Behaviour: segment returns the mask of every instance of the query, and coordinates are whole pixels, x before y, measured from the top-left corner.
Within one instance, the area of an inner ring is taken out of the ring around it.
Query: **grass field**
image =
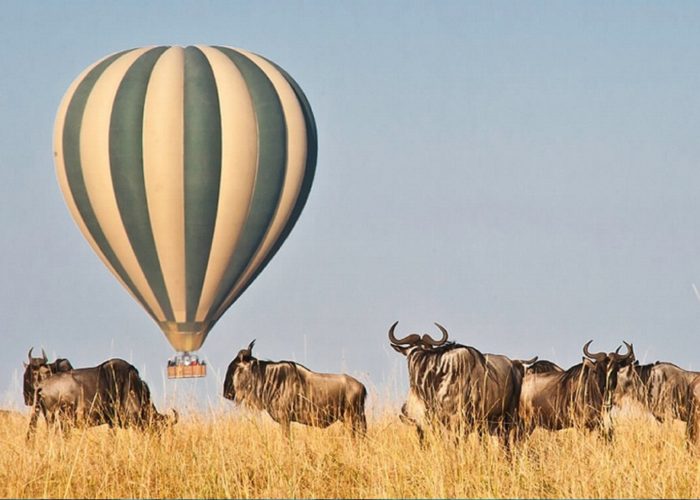
[[[422,448],[413,430],[399,422],[393,409],[373,412],[366,439],[353,440],[348,430],[338,423],[325,430],[293,425],[291,440],[286,439],[277,425],[267,417],[244,411],[214,411],[188,414],[161,436],[129,429],[112,431],[104,427],[74,430],[66,437],[47,429],[42,419],[34,442],[26,443],[27,416],[7,413],[0,417],[0,497],[7,498],[467,498],[700,498],[700,458],[686,451],[683,425],[679,422],[659,424],[640,418],[617,418],[615,443],[609,445],[596,435],[572,429],[553,433],[538,430],[508,458],[495,440],[480,440],[474,435],[458,444],[437,434],[429,434]]]

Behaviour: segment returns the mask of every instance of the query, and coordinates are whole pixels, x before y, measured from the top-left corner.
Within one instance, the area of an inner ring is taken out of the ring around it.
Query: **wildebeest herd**
[[[613,352],[591,352],[591,340],[584,345],[582,362],[567,369],[536,356],[529,360],[512,359],[502,354],[483,353],[474,347],[448,342],[448,331],[436,322],[442,337],[437,340],[429,335],[410,334],[402,338],[395,337],[398,321],[389,328],[388,337],[392,348],[407,358],[410,392],[398,415],[402,422],[415,427],[422,443],[426,428],[445,430],[457,436],[471,432],[498,436],[506,450],[526,437],[538,427],[553,431],[573,427],[598,431],[607,440],[613,439],[612,408],[627,398],[635,400],[659,421],[670,418],[685,421],[688,443],[700,445],[700,372],[687,371],[665,361],[641,366],[635,358],[633,346],[626,342]],[[33,436],[39,416],[43,414],[48,424],[67,429],[77,425],[88,426],[133,427],[160,430],[178,421],[177,411],[171,416],[160,414],[153,404],[148,386],[134,366],[121,359],[111,359],[95,367],[75,369],[67,359],[58,358],[50,364],[43,349],[41,357],[33,357],[30,348],[24,374],[23,393],[25,404],[32,407],[27,437]],[[246,349],[241,349],[228,366],[223,386],[223,398],[269,414],[288,436],[291,422],[325,428],[337,421],[348,423],[354,436],[363,436],[367,428],[365,412],[366,387],[350,375],[317,373],[298,363],[287,361],[276,362],[260,360],[253,356],[253,340]]]

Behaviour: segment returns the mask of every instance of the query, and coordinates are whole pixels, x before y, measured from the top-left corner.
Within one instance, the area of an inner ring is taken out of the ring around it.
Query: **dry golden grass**
[[[161,436],[129,429],[112,431],[104,427],[73,431],[68,437],[47,430],[42,420],[33,444],[26,444],[27,417],[15,415],[0,414],[0,497],[8,498],[446,498],[700,498],[700,459],[685,450],[684,427],[680,422],[662,424],[634,418],[617,419],[615,443],[607,444],[596,435],[572,429],[553,433],[538,430],[508,458],[494,440],[479,440],[473,435],[459,444],[431,433],[422,448],[413,429],[401,424],[392,411],[371,417],[367,438],[355,441],[340,423],[323,430],[294,425],[291,440],[287,440],[277,425],[267,417],[239,411],[189,415]]]

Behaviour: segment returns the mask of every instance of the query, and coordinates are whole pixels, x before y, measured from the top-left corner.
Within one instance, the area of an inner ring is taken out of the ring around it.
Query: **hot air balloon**
[[[69,87],[59,107],[54,128],[54,157],[59,184],[69,209],[81,231],[106,266],[154,320],[177,353],[177,363],[199,350],[213,326],[266,266],[290,233],[306,203],[313,182],[317,153],[317,136],[313,113],[301,88],[281,67],[259,55],[232,47],[195,45],[134,48],[110,55],[89,66]],[[169,366],[169,376],[204,375],[204,368],[184,371]]]

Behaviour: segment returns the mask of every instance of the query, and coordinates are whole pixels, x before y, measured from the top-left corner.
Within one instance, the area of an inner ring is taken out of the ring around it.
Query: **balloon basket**
[[[201,363],[196,355],[185,354],[183,355],[179,355],[174,358],[169,360],[167,368],[168,378],[173,379],[206,377],[206,364],[202,361]]]
[[[172,379],[185,378],[189,378],[206,377],[206,365],[202,365],[188,366],[181,365],[179,366],[168,366],[168,378]]]

